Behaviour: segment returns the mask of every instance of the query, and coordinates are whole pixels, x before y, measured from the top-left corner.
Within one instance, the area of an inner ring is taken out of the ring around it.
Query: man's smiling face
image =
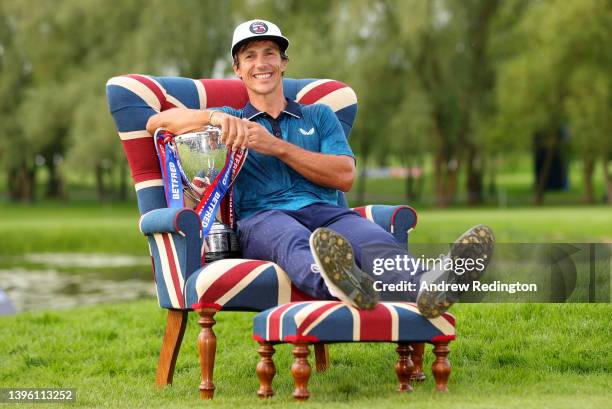
[[[282,73],[286,70],[287,61],[281,58],[279,46],[273,41],[268,40],[252,41],[237,52],[238,64],[233,65],[234,72],[241,78],[248,89],[258,94],[265,95],[273,93],[278,87],[282,80]]]

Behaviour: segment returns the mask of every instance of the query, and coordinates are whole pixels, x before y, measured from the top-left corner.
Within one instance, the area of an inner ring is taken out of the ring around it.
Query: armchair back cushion
[[[138,204],[141,214],[167,206],[164,194],[159,165],[152,137],[146,130],[146,123],[151,115],[175,107],[198,109],[226,106],[242,108],[248,100],[246,89],[241,80],[225,79],[193,79],[178,77],[159,77],[131,74],[114,77],[109,80],[106,87],[109,108],[114,120],[128,160],[137,195]],[[346,85],[335,80],[299,79],[284,78],[283,83],[285,96],[303,104],[323,103],[331,107],[339,119],[347,139],[353,124],[357,110],[357,100],[354,91]],[[338,192],[338,203],[346,207],[346,201],[342,192]]]

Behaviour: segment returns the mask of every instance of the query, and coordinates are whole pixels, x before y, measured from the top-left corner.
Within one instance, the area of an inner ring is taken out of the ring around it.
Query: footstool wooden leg
[[[272,382],[276,373],[276,369],[272,357],[275,352],[275,350],[272,344],[265,342],[260,342],[260,346],[257,352],[258,352],[261,358],[256,368],[256,372],[260,382],[260,386],[257,392],[258,398],[264,399],[273,396],[274,392],[273,393]]]
[[[434,342],[434,346],[433,353],[435,354],[436,358],[432,365],[432,371],[436,384],[436,390],[442,392],[448,392],[447,385],[451,370],[450,364],[447,358],[446,358],[449,353],[448,342]]]
[[[328,344],[316,343],[314,345],[316,369],[317,372],[322,372],[329,368],[329,357]]]
[[[307,387],[309,378],[311,374],[311,368],[307,358],[310,352],[309,349],[308,344],[304,343],[294,343],[293,349],[294,361],[291,368],[291,372],[294,379],[295,387],[293,394],[294,398],[299,401],[304,401],[308,399],[309,395]]]
[[[415,381],[420,382],[424,381],[426,377],[423,371],[423,360],[425,345],[424,343],[413,343],[409,345],[412,345],[413,351],[411,357],[414,365],[414,369],[411,375],[411,380]]]
[[[398,343],[396,350],[399,356],[395,368],[399,383],[397,390],[399,392],[412,392],[413,390],[411,383],[411,376],[414,366],[411,357],[412,347],[406,343]]]

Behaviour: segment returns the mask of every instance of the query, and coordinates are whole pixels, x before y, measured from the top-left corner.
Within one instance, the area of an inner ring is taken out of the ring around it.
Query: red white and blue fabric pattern
[[[424,318],[414,303],[390,302],[379,303],[374,310],[360,310],[338,301],[308,301],[290,303],[269,309],[256,315],[254,319],[253,338],[258,341],[277,342],[323,342],[327,343],[340,342],[425,342],[448,341],[455,339],[455,317],[449,313],[445,313],[439,317],[432,319]]]
[[[212,308],[220,310],[261,311],[271,307],[295,301],[312,300],[314,299],[304,294],[294,286],[283,269],[274,263],[266,261],[245,259],[225,259],[208,264],[188,278],[185,289],[186,303],[188,308],[196,309],[201,308]]]
[[[236,108],[242,108],[248,100],[245,86],[240,80],[220,79],[193,79],[178,77],[159,77],[131,74],[111,78],[106,85],[109,108],[119,133],[131,170],[137,194],[141,215],[155,208],[166,207],[166,201],[164,196],[160,169],[152,137],[146,130],[146,124],[149,117],[158,112],[177,107],[200,109],[211,107],[230,106]],[[304,104],[324,103],[330,106],[339,118],[347,139],[353,124],[357,110],[357,100],[354,91],[345,84],[334,80],[296,79],[283,79],[285,96]]]
[[[163,208],[153,210],[144,215],[140,219],[139,225],[141,232],[147,236],[152,260],[159,304],[164,308],[185,309],[186,305],[184,301],[184,288],[189,275],[200,267],[201,263],[200,251],[202,242],[200,224],[200,219],[196,212],[190,209],[182,208]]]
[[[299,291],[291,282],[282,268],[271,262],[255,260],[237,259],[220,260],[200,268],[200,258],[199,251],[202,241],[198,215],[190,209],[165,208],[152,210],[140,218],[140,229],[143,234],[147,235],[155,273],[158,300],[161,308],[188,309],[203,307],[211,307],[217,309],[259,311],[293,301],[312,299]],[[410,222],[412,213],[403,213],[404,207],[396,206],[379,206],[389,217],[377,220],[383,227],[393,223],[397,225],[399,218],[408,219],[401,222],[403,226]],[[398,215],[391,223],[392,214]],[[394,209],[403,211],[397,214]]]
[[[412,207],[404,205],[400,206],[378,205],[370,205],[366,206],[358,207],[352,209],[362,216],[382,227],[393,235],[398,243],[407,244],[410,231],[415,228],[417,221],[417,213]]]

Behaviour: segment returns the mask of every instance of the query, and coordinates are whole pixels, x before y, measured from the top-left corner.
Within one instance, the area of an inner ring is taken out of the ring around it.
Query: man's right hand
[[[221,136],[221,140],[226,146],[228,150],[235,150],[246,147],[247,143],[248,130],[250,122],[248,120],[229,115],[219,111],[207,111],[211,113],[212,119],[210,123],[212,125],[221,128],[222,133]]]
[[[156,114],[150,117],[146,125],[147,130],[152,136],[158,128],[163,128],[176,135],[187,133],[200,130],[206,125],[208,118],[207,111],[203,111],[194,109],[178,108],[174,108]]]
[[[160,127],[176,135],[202,130],[208,124],[221,128],[221,139],[228,149],[234,150],[246,147],[247,143],[247,135],[249,121],[226,114],[220,111],[203,110],[180,108],[173,108],[154,115],[150,117],[147,123],[146,128],[151,135]]]

